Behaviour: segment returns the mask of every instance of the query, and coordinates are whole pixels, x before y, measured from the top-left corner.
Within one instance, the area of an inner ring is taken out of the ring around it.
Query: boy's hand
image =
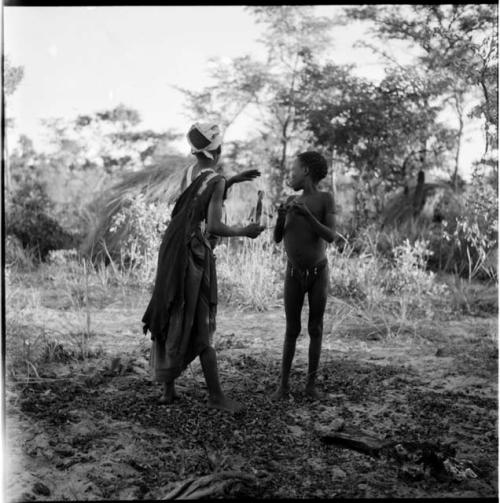
[[[293,201],[291,205],[291,209],[296,212],[300,215],[307,217],[311,216],[312,215],[310,211],[306,205],[302,202],[297,201]]]
[[[285,203],[281,203],[276,209],[278,214],[278,218],[284,218],[288,210],[289,206],[284,204]]]
[[[253,239],[260,235],[263,231],[265,228],[265,226],[262,226],[256,223],[252,223],[248,225],[247,225],[244,230],[244,234],[245,236]]]
[[[232,183],[239,183],[247,181],[251,181],[261,175],[260,171],[253,169],[255,170],[251,170],[243,171],[243,172],[236,175],[231,178]]]

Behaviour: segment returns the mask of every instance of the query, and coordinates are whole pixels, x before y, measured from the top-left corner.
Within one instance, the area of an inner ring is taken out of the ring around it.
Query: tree
[[[3,76],[4,86],[4,96],[5,110],[8,111],[8,104],[7,97],[11,96],[16,90],[24,77],[24,68],[21,66],[16,66],[12,65],[8,57],[5,56],[3,61],[4,65],[4,72]],[[5,183],[7,192],[9,192],[12,185],[9,161],[8,142],[7,134],[5,134],[4,141],[5,169]],[[7,129],[13,126],[13,121],[11,118],[7,117],[5,122]]]
[[[39,154],[35,151],[33,143],[31,139],[25,135],[21,134],[16,145],[13,149],[9,157],[9,163],[11,174],[11,182],[13,188],[19,187],[28,179],[35,179],[41,182],[40,158]]]
[[[229,128],[250,103],[260,103],[260,94],[266,84],[265,76],[266,72],[265,65],[253,60],[250,56],[246,55],[225,63],[215,58],[210,59],[211,66],[210,77],[214,84],[210,85],[199,91],[192,90],[176,87],[185,97],[188,110],[187,115],[194,120],[205,120],[217,122],[224,129]]]
[[[437,121],[438,106],[432,104],[432,96],[439,91],[439,86],[413,67],[394,69],[378,84],[353,75],[351,66],[325,65],[310,66],[301,79],[301,94],[305,99],[297,111],[313,135],[315,147],[321,150],[330,158],[335,157],[342,159],[352,171],[358,183],[358,211],[355,217],[359,219],[363,214],[368,217],[367,201],[372,201],[374,214],[381,214],[385,193],[408,183],[422,168],[440,162],[443,151],[447,149],[454,132]]]
[[[58,220],[64,225],[72,228],[79,227],[82,231],[85,224],[86,207],[94,198],[97,192],[119,175],[156,166],[168,150],[173,154],[170,142],[179,136],[171,131],[159,132],[140,128],[140,117],[136,110],[120,105],[112,109],[100,111],[90,114],[84,114],[68,119],[56,118],[42,121],[46,132],[49,149],[43,152],[36,152],[30,140],[21,134],[17,147],[12,153],[10,157],[14,182],[18,188],[25,183],[35,181],[45,184],[48,196],[54,201]]]
[[[264,6],[266,7],[246,7],[264,27],[264,35],[260,42],[266,47],[266,62],[258,61],[248,55],[234,59],[227,63],[214,61],[214,68],[211,73],[213,84],[198,92],[182,90],[187,98],[187,105],[193,118],[207,117],[216,120],[228,128],[243,110],[250,106],[258,113],[258,133],[260,141],[268,145],[266,161],[273,199],[279,199],[283,193],[287,158],[303,143],[308,134],[297,119],[295,110],[299,89],[299,77],[312,60],[324,53],[330,39],[330,30],[334,23],[332,19],[315,16],[313,6]]]
[[[442,83],[447,83],[442,92],[443,100],[452,104],[457,114],[459,125],[456,137],[455,165],[451,176],[452,182],[456,187],[458,172],[458,166],[464,122],[464,103],[471,93],[480,91],[480,104],[472,110],[472,115],[483,116],[485,125],[485,155],[497,141],[498,113],[498,29],[497,24],[498,6],[494,4],[438,4],[434,5],[407,5],[367,6],[346,8],[347,18],[372,21],[372,31],[383,41],[394,40],[404,40],[422,49],[417,61],[430,75],[438,77]],[[377,51],[388,59],[392,59],[383,51]]]
[[[53,148],[53,159],[64,171],[87,170],[94,167],[101,168],[105,174],[110,174],[130,170],[139,170],[151,163],[155,150],[163,143],[176,139],[178,135],[169,131],[160,133],[149,130],[138,129],[141,120],[137,111],[121,104],[113,109],[101,111],[91,114],[79,115],[75,119],[65,120],[58,118],[43,121],[48,133],[48,142]]]
[[[22,80],[24,76],[24,68],[21,66],[13,66],[10,61],[9,57],[4,57],[4,90],[5,96],[11,96],[16,90]]]

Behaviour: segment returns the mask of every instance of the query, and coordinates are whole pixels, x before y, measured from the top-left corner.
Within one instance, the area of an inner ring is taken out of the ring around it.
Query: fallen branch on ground
[[[439,479],[443,477],[457,481],[481,477],[481,472],[472,462],[455,458],[456,451],[452,446],[438,443],[402,441],[404,442],[381,440],[361,430],[350,428],[342,431],[331,431],[320,434],[320,438],[324,443],[350,449],[377,458],[383,457],[400,465],[401,473],[415,479],[423,478],[426,472]]]

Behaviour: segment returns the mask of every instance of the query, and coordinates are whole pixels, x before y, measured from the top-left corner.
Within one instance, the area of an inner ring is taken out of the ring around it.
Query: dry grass
[[[105,190],[92,204],[93,211],[88,216],[88,230],[85,240],[81,246],[82,253],[94,259],[105,259],[107,255],[115,256],[119,255],[120,241],[124,237],[123,233],[110,233],[113,217],[118,214],[131,199],[139,195],[143,196],[145,201],[149,203],[158,203],[171,204],[179,193],[180,185],[184,170],[179,169],[169,170],[162,164],[124,175],[121,181]],[[103,247],[105,243],[107,250]]]
[[[224,302],[239,307],[261,311],[269,309],[279,305],[279,300],[282,293],[282,284],[284,275],[285,261],[282,247],[277,247],[273,242],[270,230],[254,240],[244,239],[231,241],[227,240],[216,248],[218,282],[220,299]]]
[[[40,367],[49,362],[90,358],[95,351],[91,343],[96,331],[93,313],[120,299],[130,299],[135,294],[148,297],[156,269],[151,265],[147,268],[121,267],[112,261],[106,266],[102,263],[92,266],[72,253],[54,254],[49,263],[42,264],[36,269],[20,261],[6,269],[6,285],[7,365],[12,378],[41,378]],[[334,311],[331,317],[338,329],[348,327],[357,332],[363,331],[367,338],[398,337],[403,333],[416,334],[421,324],[455,317],[460,314],[497,314],[497,283],[485,284],[468,282],[449,276],[436,276],[418,266],[418,251],[411,247],[402,251],[399,259],[391,262],[374,253],[355,254],[347,244],[341,253],[333,247],[327,248],[330,271],[330,298],[328,303]],[[241,239],[224,240],[216,249],[220,304],[252,311],[264,311],[282,307],[283,284],[286,259],[282,245],[274,245],[270,230],[255,240]]]
[[[60,361],[65,362],[75,359],[87,359],[95,353],[89,349],[89,341],[94,334],[92,324],[92,302],[99,299],[98,276],[90,271],[85,262],[72,261],[64,265],[43,264],[35,270],[16,269],[8,268],[6,272],[6,322],[7,368],[10,378],[16,380],[23,379],[42,378],[40,368],[49,363]],[[100,293],[105,293],[101,288]]]

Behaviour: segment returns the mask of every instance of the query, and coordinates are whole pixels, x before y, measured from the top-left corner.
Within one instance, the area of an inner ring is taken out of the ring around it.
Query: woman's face
[[[214,152],[213,155],[214,159],[213,160],[213,165],[214,167],[217,166],[218,163],[220,158],[220,152]]]
[[[215,150],[210,151],[210,152],[213,157],[213,159],[211,163],[212,167],[216,167],[220,159],[221,155],[221,147],[220,147]]]
[[[293,162],[288,184],[295,191],[303,189],[305,179],[308,173],[307,168],[303,167],[298,158],[295,158],[294,162]]]

